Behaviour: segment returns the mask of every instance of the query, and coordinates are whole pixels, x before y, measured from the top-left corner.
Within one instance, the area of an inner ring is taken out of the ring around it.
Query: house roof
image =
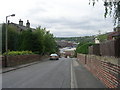
[[[10,22],[12,23],[8,23],[11,24],[22,30],[26,30],[29,29],[25,26],[22,26],[18,24],[14,23]],[[30,29],[35,30],[34,28],[30,28]]]
[[[118,33],[111,35],[114,37],[120,36],[120,32]]]

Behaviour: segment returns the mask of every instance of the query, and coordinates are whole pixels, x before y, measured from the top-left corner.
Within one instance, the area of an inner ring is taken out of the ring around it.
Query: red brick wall
[[[8,67],[15,66],[28,63],[41,60],[42,57],[43,59],[43,56],[37,55],[18,55],[14,56],[8,56],[7,63],[7,65]],[[6,66],[5,65],[5,57],[2,57],[2,67]]]
[[[101,60],[104,59],[99,56],[99,59],[98,56],[87,55],[86,62],[85,64],[85,55],[81,54],[78,54],[77,57],[79,61],[80,62],[90,71],[103,82],[106,86],[106,87],[111,88],[117,88],[119,87],[120,89],[120,65],[116,64],[111,64],[113,63],[105,61]]]

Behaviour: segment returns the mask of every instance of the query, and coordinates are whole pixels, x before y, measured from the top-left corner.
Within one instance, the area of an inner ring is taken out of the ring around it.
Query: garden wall
[[[6,63],[8,68],[9,67],[10,67],[19,65],[28,63],[41,60],[46,57],[44,56],[39,55],[35,54],[31,55],[33,54],[29,55],[23,55],[9,56],[7,58],[7,62],[5,63],[6,60],[5,61],[5,56],[2,57],[2,67],[5,67],[5,65]]]
[[[81,63],[91,72],[103,82],[106,86],[106,87],[111,88],[120,88],[120,58],[109,57],[105,57],[99,56],[91,55],[77,54],[77,58],[80,63]]]

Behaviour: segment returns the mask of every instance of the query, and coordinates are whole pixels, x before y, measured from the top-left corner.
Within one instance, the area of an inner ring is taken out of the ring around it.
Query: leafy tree
[[[32,35],[32,31],[30,30],[25,30],[27,31],[22,31],[20,38],[21,44],[19,49],[22,50],[31,50],[32,48],[32,42],[33,44],[32,40],[33,42]]]
[[[39,27],[38,27],[35,32],[33,32],[34,37],[35,41],[34,40],[33,46],[33,50],[34,52],[38,52],[39,54],[43,54],[44,52],[44,46],[45,48],[44,43],[44,37],[45,31]],[[37,39],[35,39],[35,38],[36,38]]]
[[[2,52],[2,24],[0,24],[0,56]]]
[[[18,42],[19,37],[19,33],[17,32],[17,28],[14,27],[10,25],[8,25],[8,49],[11,50],[17,50]]]
[[[49,33],[51,32],[47,31],[44,37],[44,42],[45,48],[45,52],[50,53],[55,53],[57,49],[56,48],[57,45],[53,36],[54,35]]]
[[[89,46],[94,45],[94,43],[84,43],[86,44],[82,44],[77,47],[76,52],[77,53],[88,54],[88,50]]]
[[[6,29],[5,24],[2,24],[2,53],[6,52],[5,51],[5,31]]]
[[[35,29],[37,30],[32,31],[32,29],[25,30],[20,32],[16,30],[18,30],[18,29],[12,25],[8,25],[8,49],[11,51],[31,51],[38,54],[49,54],[53,52],[56,52],[58,50],[56,46],[57,46],[55,40],[54,36],[50,32],[45,29],[47,28],[43,28],[39,27]],[[2,53],[6,52],[5,51],[5,32],[6,28],[5,27],[6,25],[4,24],[2,28],[2,46],[3,51]]]
[[[117,21],[118,22],[118,26],[120,26],[120,0],[104,0],[105,14],[104,12],[105,19],[109,13],[110,16],[113,16],[114,20],[114,24],[115,26]],[[94,6],[96,2],[100,1],[98,0],[89,0],[89,4],[91,4],[91,1],[93,6]],[[113,15],[112,13],[113,11]]]

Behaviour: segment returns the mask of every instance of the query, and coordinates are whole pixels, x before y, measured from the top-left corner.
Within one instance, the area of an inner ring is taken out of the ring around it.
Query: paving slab
[[[73,62],[73,69],[75,73],[76,80],[77,84],[77,88],[106,88],[104,84],[96,77],[89,71],[80,63],[78,63],[75,59]]]

